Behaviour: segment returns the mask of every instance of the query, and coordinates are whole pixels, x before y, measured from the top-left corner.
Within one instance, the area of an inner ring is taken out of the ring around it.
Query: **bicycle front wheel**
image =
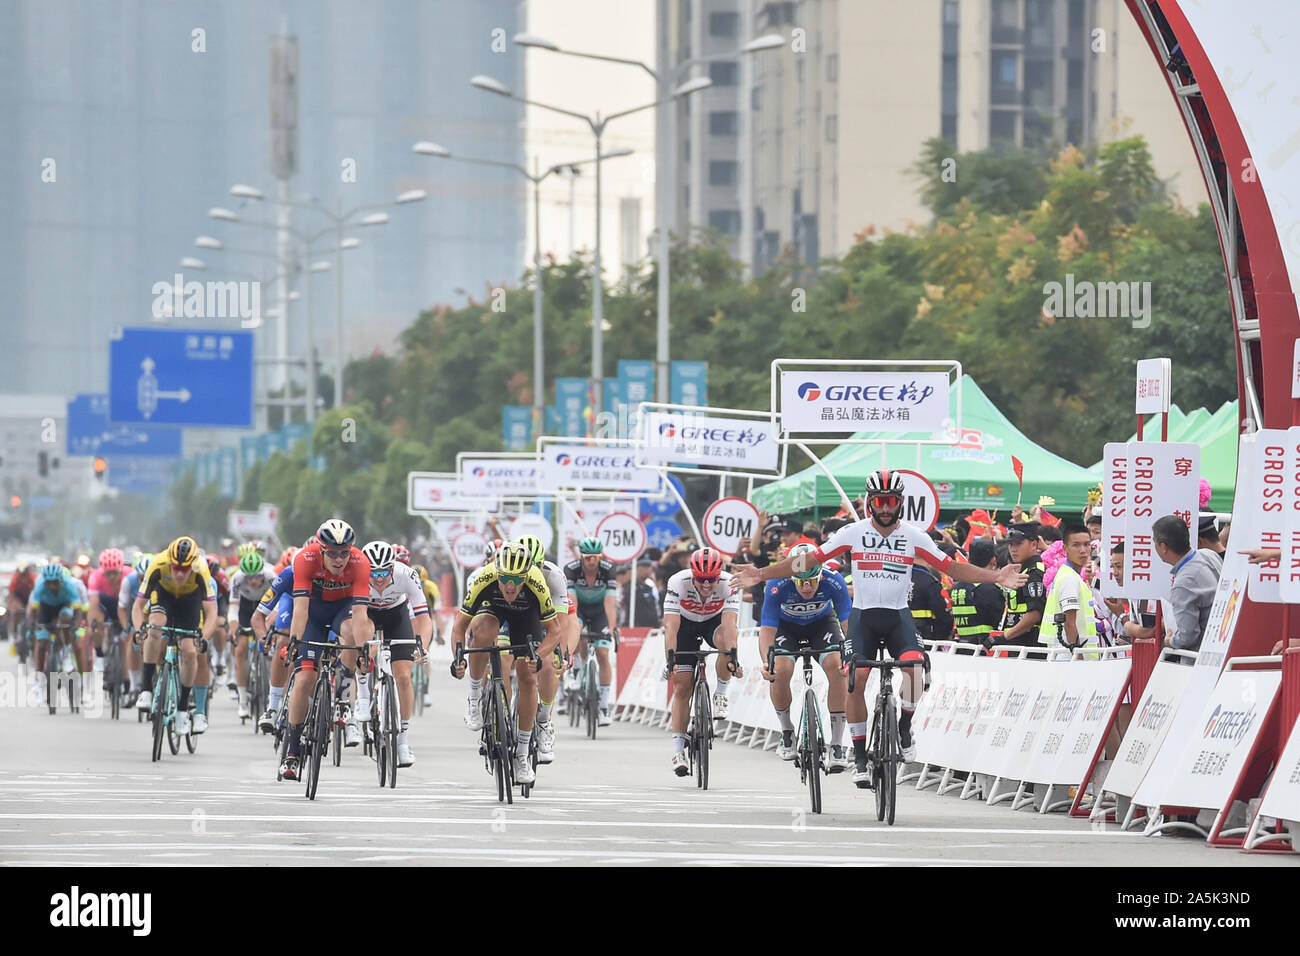
[[[696,685],[695,696],[693,737],[695,753],[695,765],[697,789],[708,790],[709,768],[710,736],[712,728],[711,701],[707,682],[702,680]]]
[[[333,713],[329,681],[318,679],[314,691],[306,728],[309,738],[310,751],[307,762],[307,798],[314,801],[316,795],[322,758],[328,746]]]
[[[45,663],[45,684],[48,708],[51,715],[56,714],[58,705],[59,687],[57,683],[58,676],[61,672],[61,654],[59,650],[60,646],[55,635],[51,635]]]
[[[897,725],[897,716],[891,702],[885,714],[886,733],[883,739],[886,746],[881,788],[885,795],[885,820],[890,827],[894,824],[897,798],[897,777],[899,764],[901,760],[901,745],[899,741]]]
[[[801,757],[809,791],[811,809],[813,813],[820,814],[822,810],[821,777],[824,754],[824,749],[817,712],[818,702],[815,693],[810,689],[806,692],[803,713],[803,731],[804,745]]]
[[[502,684],[494,682],[493,696],[494,710],[492,717],[496,731],[496,738],[499,772],[499,799],[501,786],[503,781],[506,804],[513,804],[513,788],[514,784],[513,771],[514,740]]]
[[[383,726],[384,747],[387,751],[388,788],[395,788],[397,779],[397,739],[400,727],[395,679],[391,674],[384,674],[382,684],[384,689],[383,698],[384,711]]]
[[[168,703],[166,727],[168,745],[171,753],[176,756],[179,752],[181,739],[178,730],[179,700],[179,677],[177,664],[172,663],[168,669],[167,696]]]
[[[167,703],[165,693],[165,689],[169,683],[170,676],[167,664],[163,664],[155,682],[153,690],[153,699],[150,717],[152,724],[152,752],[151,761],[156,762],[160,759],[165,728],[166,710]]]
[[[586,705],[587,731],[589,738],[595,739],[597,731],[599,715],[599,669],[593,651],[587,663],[584,674],[584,692]]]

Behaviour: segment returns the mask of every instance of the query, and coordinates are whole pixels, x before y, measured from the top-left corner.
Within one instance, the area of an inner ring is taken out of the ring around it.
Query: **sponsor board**
[[[782,371],[780,375],[780,404],[782,428],[787,432],[853,432],[857,431],[942,432],[949,414],[949,374],[945,372],[913,372],[826,371],[811,369],[798,371]]]
[[[461,492],[465,497],[508,498],[516,496],[534,496],[537,491],[538,466],[535,459],[471,458],[460,459],[459,468]]]
[[[648,412],[643,419],[642,433],[644,445],[637,450],[638,462],[655,465],[689,464],[721,468],[733,471],[763,471],[774,472],[778,471],[779,449],[772,435],[770,419],[752,420],[712,416],[682,412],[657,412]]]
[[[555,443],[542,447],[538,478],[540,491],[553,491],[561,489],[611,490],[658,495],[662,483],[658,472],[637,465],[634,450],[626,447],[594,446],[579,444]]]

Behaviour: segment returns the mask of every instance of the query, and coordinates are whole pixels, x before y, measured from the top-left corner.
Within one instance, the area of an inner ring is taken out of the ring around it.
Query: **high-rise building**
[[[865,232],[903,229],[931,218],[918,196],[920,182],[910,171],[928,139],[943,136],[964,152],[1005,144],[1032,148],[1051,142],[1084,144],[1142,133],[1149,142],[1156,171],[1190,207],[1203,199],[1204,186],[1181,120],[1122,0],[755,0],[664,0],[661,12],[675,63],[774,32],[788,37],[787,48],[709,66],[716,86],[679,105],[679,146],[674,227],[715,225],[735,237],[736,255],[760,272],[788,251],[804,264],[843,253]]]
[[[276,232],[209,220],[209,207],[228,206],[248,221],[274,222],[269,96],[269,39],[276,34],[295,36],[298,48],[297,168],[289,192],[336,209],[385,202],[407,189],[426,188],[428,200],[391,209],[387,225],[347,231],[362,243],[344,254],[344,344],[348,356],[393,349],[397,333],[429,305],[452,301],[456,286],[482,298],[485,288],[518,280],[524,258],[524,203],[501,191],[496,171],[434,161],[410,152],[416,140],[450,141],[466,152],[523,162],[522,104],[470,89],[469,77],[488,72],[525,95],[522,56],[501,55],[499,43],[524,27],[520,0],[390,0],[377,4],[323,4],[309,0],[199,0],[189,3],[70,3],[15,0],[0,7],[0,193],[0,287],[6,291],[0,334],[8,349],[7,388],[19,392],[95,392],[107,387],[107,344],[113,327],[151,323],[152,286],[184,270],[186,280],[223,280],[274,274],[273,261],[232,251],[247,248],[274,255]],[[329,271],[312,280],[315,339],[327,371],[333,360],[337,276]],[[292,308],[291,351],[303,357],[307,295],[303,275]],[[295,208],[292,225],[306,233],[327,227],[328,219]],[[227,192],[234,183],[250,184],[266,193],[268,202],[241,202]],[[226,251],[195,250],[194,239],[205,232],[225,242]],[[180,269],[182,256],[203,258],[207,273]],[[318,259],[332,245],[329,234],[312,251]],[[263,310],[275,304],[269,282],[262,295]]]

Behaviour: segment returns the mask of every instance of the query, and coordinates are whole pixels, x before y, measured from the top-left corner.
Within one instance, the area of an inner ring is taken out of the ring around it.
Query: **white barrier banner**
[[[931,656],[931,687],[923,693],[914,713],[912,724],[914,744],[919,762],[942,766],[944,733],[952,713],[964,672],[960,665],[974,659],[967,657],[959,658],[954,654],[934,652]]]
[[[650,632],[646,637],[625,683],[617,698],[617,707],[644,707],[663,712],[667,706],[668,682],[661,677],[666,660],[664,651],[663,632],[657,629]]]
[[[1021,662],[1027,668],[1037,665],[1028,693],[1029,697],[1020,720],[1013,731],[1008,751],[997,773],[1006,779],[1023,780],[1041,736],[1045,733],[1050,718],[1065,690],[1065,674],[1069,662],[1027,662]]]
[[[934,764],[959,770],[972,770],[976,750],[971,738],[977,715],[991,687],[1001,683],[1000,667],[1001,661],[991,658],[949,654],[943,656],[952,658],[953,671],[945,689],[952,694],[952,703],[940,725],[941,734]],[[933,673],[933,661],[938,655],[931,655]]]
[[[1176,767],[1172,778],[1161,794],[1159,805],[1221,809],[1225,806],[1280,685],[1281,671],[1229,670],[1222,674]]]
[[[1035,697],[1035,686],[1038,679],[1039,667],[1045,666],[1046,662],[1013,659],[1005,662],[1002,677],[1005,689],[1001,690],[1000,708],[993,712],[987,722],[984,742],[976,752],[972,762],[974,771],[996,776],[1004,775],[1003,770],[1012,766],[1014,751],[1020,744],[1019,729],[1025,722]]]
[[[537,490],[552,492],[561,489],[618,490],[634,493],[658,494],[661,489],[660,474],[652,469],[637,466],[633,450],[625,447],[593,446],[581,444],[556,443],[547,445],[542,449]]]
[[[848,433],[864,430],[941,433],[949,416],[949,374],[944,372],[825,371],[810,369],[796,372],[782,371],[780,377],[780,408],[782,428],[787,432],[825,432]]]
[[[1100,745],[1108,722],[1116,706],[1130,668],[1129,659],[1111,659],[1098,661],[1073,661],[1056,665],[1062,668],[1062,691],[1045,726],[1037,739],[1032,757],[1022,776],[1023,780],[1051,784],[1079,783]]]
[[[1283,527],[1290,502],[1294,501],[1294,470],[1288,472],[1289,429],[1263,429],[1255,433],[1252,485],[1240,510],[1251,509],[1252,541],[1242,541],[1241,548],[1283,548]],[[1283,599],[1281,593],[1281,561],[1276,560],[1249,567],[1248,596],[1254,601],[1264,603],[1280,603]]]
[[[1300,821],[1300,720],[1290,732],[1289,739],[1276,765],[1260,806],[1260,814],[1293,821]]]
[[[1300,426],[1294,426],[1287,430],[1287,452],[1285,461],[1288,490],[1283,517],[1282,567],[1286,570],[1282,575],[1279,592],[1281,599],[1287,603],[1300,603]],[[1300,338],[1296,347],[1300,350]]]
[[[1200,447],[1193,443],[1133,442],[1128,445],[1130,506],[1125,530],[1126,544],[1124,559],[1124,596],[1131,599],[1167,599],[1170,591],[1170,569],[1156,554],[1152,525],[1158,519],[1167,515],[1177,515],[1187,524],[1194,545],[1199,514]]]
[[[1130,798],[1136,793],[1174,722],[1184,690],[1193,672],[1193,668],[1173,660],[1161,660],[1156,665],[1136,707],[1104,785],[1104,790]]]
[[[536,459],[508,459],[485,457],[481,458],[462,458],[458,467],[462,493],[468,497],[493,497],[532,496],[537,493],[538,466]]]
[[[738,660],[744,671],[743,677],[732,677],[728,689],[729,721],[743,725],[773,731],[780,729],[770,698],[769,683],[761,677],[761,663],[758,651],[758,631],[755,627],[740,631],[738,645]],[[710,658],[707,669],[711,688],[716,689],[716,658]],[[791,713],[792,719],[798,720],[801,704],[797,701],[792,704]]]
[[[638,448],[639,461],[656,465],[694,464],[740,471],[757,470],[774,472],[778,470],[779,447],[773,439],[770,420],[743,419],[709,416],[679,412],[648,412],[643,421],[644,447]]]

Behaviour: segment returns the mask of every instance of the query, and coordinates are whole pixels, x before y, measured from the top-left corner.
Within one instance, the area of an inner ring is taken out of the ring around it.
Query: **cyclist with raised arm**
[[[499,630],[503,625],[509,628],[510,641],[515,644],[531,643],[540,664],[557,648],[562,635],[555,607],[541,570],[535,567],[527,549],[516,544],[506,544],[497,549],[492,564],[480,569],[471,579],[450,637],[450,646],[483,647],[497,641]],[[536,664],[526,656],[515,660],[518,731],[512,777],[520,784],[533,784],[537,777],[528,757],[538,704]],[[488,662],[485,654],[474,654],[462,661],[454,676],[463,677],[467,663],[470,671],[470,696],[465,721],[470,730],[477,732],[482,729],[483,719],[480,705]]]
[[[868,476],[865,496],[869,517],[844,526],[813,552],[795,555],[762,569],[746,566],[737,568],[737,576],[744,585],[807,571],[812,565],[850,551],[853,571],[853,605],[846,642],[847,667],[858,659],[874,659],[883,645],[894,659],[917,662],[903,671],[899,733],[904,759],[915,759],[910,723],[923,686],[922,668],[923,652],[906,602],[915,554],[922,554],[929,564],[957,580],[1019,587],[1026,579],[1015,563],[995,571],[953,561],[941,552],[931,538],[919,528],[899,522],[904,493],[901,475],[890,469],[880,469]],[[859,675],[847,704],[847,717],[853,742],[856,766],[852,781],[862,789],[871,786],[866,756],[867,705],[865,701],[866,673]]]
[[[585,635],[579,645],[579,653],[584,658],[594,651],[599,669],[600,703],[598,726],[607,726],[613,721],[608,710],[612,679],[610,649],[617,636],[617,583],[612,563],[602,557],[603,546],[597,537],[587,536],[578,541],[579,559],[568,563],[564,568],[569,600],[576,608],[579,626]]]
[[[400,725],[397,741],[398,767],[411,767],[415,760],[408,738],[410,720],[414,707],[413,674],[415,647],[410,643],[389,644],[395,640],[401,642],[419,639],[423,648],[427,646],[432,630],[432,622],[417,572],[396,558],[394,546],[382,541],[372,541],[361,549],[370,562],[370,594],[367,600],[369,617],[376,629],[382,631],[384,643],[390,646],[392,672],[397,690]],[[365,720],[370,711],[369,689],[364,681],[359,681],[355,711],[360,719]]]
[[[152,626],[144,641],[143,692],[137,705],[141,709],[149,709],[153,699],[153,683],[168,640],[152,628],[165,626],[201,632],[203,641],[210,641],[218,626],[215,585],[194,539],[183,535],[174,540],[165,551],[155,555],[139,582],[132,610],[132,621],[138,632],[146,622]],[[206,695],[208,672],[206,654],[200,656],[196,640],[187,636],[178,640],[180,685],[176,730],[179,735],[205,732],[207,722],[202,707],[198,706],[192,729],[188,710],[191,691],[195,690],[196,704],[202,704]]]
[[[794,671],[795,657],[777,656],[770,672],[767,666],[768,649],[774,644],[780,651],[816,650],[828,680],[827,704],[830,713],[831,737],[828,770],[833,773],[841,772],[849,767],[843,736],[846,724],[845,705],[847,690],[840,653],[852,606],[847,586],[839,573],[816,563],[810,569],[795,573],[789,578],[766,585],[759,637],[759,652],[763,665],[762,676],[770,682],[770,697],[783,732],[776,756],[787,761],[795,759],[794,728],[790,715],[791,699],[790,680]],[[815,545],[795,544],[790,553],[791,557],[815,552]]]
[[[554,761],[555,730],[551,717],[559,687],[560,676],[565,667],[564,660],[565,641],[561,640],[552,659],[545,661],[538,675],[538,709],[537,713],[538,763],[548,764]],[[569,629],[577,627],[576,611],[568,591],[568,582],[564,573],[558,566],[545,558],[545,547],[541,539],[534,535],[523,535],[515,542],[527,549],[535,567],[542,571],[561,623],[562,639],[570,636]]]
[[[701,640],[717,650],[728,651],[737,647],[739,614],[743,591],[734,583],[732,574],[723,570],[723,558],[720,552],[705,547],[692,553],[689,567],[675,573],[666,583],[663,620],[665,656],[675,651],[699,652]],[[671,676],[674,692],[672,707],[673,753],[670,764],[676,776],[687,776],[691,771],[686,751],[690,704],[695,661],[678,661]],[[718,654],[716,666],[717,682],[713,704],[713,718],[725,720],[729,712],[727,692],[730,676],[727,657]],[[743,668],[737,667],[736,676],[743,677]]]
[[[280,767],[281,779],[298,780],[298,756],[303,725],[318,675],[317,663],[323,656],[322,648],[315,645],[327,643],[331,631],[337,634],[341,646],[360,646],[373,638],[373,625],[368,615],[367,601],[370,593],[370,561],[354,544],[355,532],[349,524],[337,518],[325,521],[317,532],[316,543],[299,551],[290,565],[293,572],[293,608],[290,626],[290,639],[304,641],[297,648],[294,665],[301,671],[291,693],[288,713],[289,739],[286,756]],[[346,700],[350,693],[356,654],[350,653],[339,657],[342,676],[338,693]],[[361,742],[354,709],[345,729],[347,746],[355,746]]]

